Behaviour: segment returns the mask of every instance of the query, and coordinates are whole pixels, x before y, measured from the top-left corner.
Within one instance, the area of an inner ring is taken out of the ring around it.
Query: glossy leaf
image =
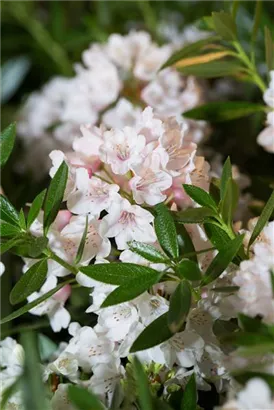
[[[265,106],[259,104],[255,104],[247,102],[233,101],[227,101],[223,102],[219,101],[217,102],[213,102],[202,105],[187,111],[183,113],[183,117],[199,120],[203,120],[215,123],[216,122],[220,122],[229,121],[250,115],[254,113],[261,112],[265,112]]]
[[[16,127],[15,123],[11,123],[2,133],[1,131],[0,142],[0,167],[4,166],[8,159],[13,149],[16,133]]]
[[[165,313],[158,318],[147,326],[134,342],[130,350],[131,353],[147,349],[154,346],[158,345],[172,337],[173,335],[168,326],[167,317],[168,313]]]
[[[195,248],[193,244],[192,240],[188,232],[183,224],[178,224],[177,222],[176,226],[177,238],[179,249],[179,256],[182,257],[186,254],[194,254],[188,258],[192,260],[197,263],[197,256],[195,253]]]
[[[142,365],[136,356],[135,355],[133,363],[135,380],[136,384],[138,402],[140,405],[140,410],[152,410],[154,409],[152,400],[152,396],[150,392],[149,384],[147,379],[147,375],[146,375]]]
[[[86,242],[86,238],[88,230],[88,216],[86,216],[85,229],[84,229],[82,237],[78,248],[75,260],[75,264],[78,264],[80,261],[83,255],[84,250]]]
[[[36,196],[36,197],[32,203],[31,207],[30,207],[27,219],[27,227],[29,228],[34,221],[37,217],[42,207],[46,193],[46,189]]]
[[[191,303],[191,289],[187,281],[183,281],[179,283],[171,297],[170,301],[170,305],[168,313],[168,325],[171,331],[171,332],[175,333],[179,331],[184,323],[186,319],[190,309]]]
[[[213,42],[217,41],[220,37],[218,36],[209,36],[209,37],[197,41],[193,43],[187,45],[180,50],[175,52],[164,64],[161,68],[162,69],[175,64],[177,62],[184,58],[194,55],[197,55],[197,51],[198,52],[205,46]]]
[[[133,299],[143,293],[147,290],[152,286],[160,281],[162,274],[156,271],[152,272],[139,275],[132,279],[129,278],[127,282],[120,286],[110,293],[104,301],[101,306],[102,308],[122,303]]]
[[[21,209],[19,213],[19,225],[22,230],[26,230],[27,229],[26,224],[25,217],[23,209]]]
[[[114,285],[123,285],[134,279],[142,278],[142,280],[151,278],[155,278],[159,273],[155,270],[151,268],[144,266],[131,263],[114,263],[107,264],[98,264],[90,265],[86,267],[81,267],[80,270],[81,272],[94,279],[101,282]]]
[[[10,224],[19,226],[19,215],[15,208],[13,206],[8,200],[7,198],[2,195],[0,195],[0,219]]]
[[[46,195],[44,207],[44,229],[46,233],[50,226],[54,221],[60,208],[61,203],[62,203],[66,186],[68,175],[68,168],[67,163],[63,162],[58,169],[51,181]]]
[[[226,185],[226,189],[223,200],[221,201],[220,206],[221,214],[223,218],[223,219],[226,223],[228,225],[232,223],[234,211],[236,210],[238,203],[239,194],[239,190],[238,186],[235,181],[231,178],[229,178]]]
[[[19,227],[6,222],[2,220],[0,220],[0,235],[3,237],[15,236],[20,235],[21,231]]]
[[[91,392],[91,391],[79,386],[74,385],[70,385],[68,388],[68,395],[69,399],[77,409],[82,410],[106,410],[106,409],[102,402],[98,399],[96,395]]]
[[[0,247],[0,254],[3,254],[15,246],[21,243],[22,242],[22,238],[21,240],[20,236],[15,236],[17,237],[8,240],[4,242],[1,242]]]
[[[211,263],[207,269],[201,283],[201,286],[208,284],[216,280],[232,261],[237,254],[241,246],[243,241],[244,235],[239,235],[229,243],[225,249],[220,250]]]
[[[219,34],[223,39],[227,41],[231,41],[236,40],[237,36],[237,29],[236,24],[231,14],[221,11],[219,12],[213,12],[212,15],[213,20],[214,28],[217,34]]]
[[[181,409],[179,410],[196,410],[197,396],[196,386],[195,373],[192,373],[192,374],[189,379],[184,390],[184,393],[181,405]]]
[[[211,209],[206,207],[201,207],[197,208],[189,208],[183,211],[177,212],[176,211],[175,218],[176,216],[176,221],[178,224],[191,223],[202,223],[207,221],[210,217],[215,217],[213,216],[217,214]]]
[[[167,207],[163,204],[159,204],[155,206],[156,212],[156,216],[154,222],[155,231],[159,242],[163,250],[169,255],[174,258],[177,258],[179,255],[179,250],[177,241],[176,230],[175,224],[171,214]]]
[[[35,237],[28,233],[29,234],[23,234],[20,235],[21,241],[12,249],[13,253],[23,257],[36,258],[42,256],[42,252],[44,251],[47,246],[48,242],[48,238],[46,237]]]
[[[10,301],[13,305],[21,302],[25,299],[31,294],[36,291],[39,290],[45,281],[47,274],[48,267],[47,264],[47,259],[44,259],[37,262],[33,265],[22,275],[20,279],[13,288],[10,294]]]
[[[151,245],[136,241],[130,241],[132,242],[128,242],[129,249],[133,252],[150,261],[156,263],[165,263],[169,261],[168,257]]]
[[[259,235],[267,223],[274,209],[274,191],[273,191],[264,208],[256,224],[249,241],[248,248],[250,248],[250,247]]]
[[[239,63],[236,59],[231,59],[224,61],[212,61],[207,63],[194,65],[181,68],[178,68],[178,71],[185,75],[192,75],[197,77],[206,78],[215,78],[227,76],[233,76],[242,72],[243,67]]]
[[[201,279],[202,275],[200,270],[198,264],[193,261],[186,259],[182,261],[179,264],[176,269],[176,273],[182,278],[192,281],[196,281]]]
[[[186,193],[198,204],[202,206],[210,208],[217,211],[217,208],[215,202],[208,193],[204,190],[196,186],[192,185],[183,184],[183,187]]]

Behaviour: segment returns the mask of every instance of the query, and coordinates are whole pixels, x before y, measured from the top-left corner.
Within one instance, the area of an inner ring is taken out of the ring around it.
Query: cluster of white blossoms
[[[262,146],[265,150],[271,153],[274,153],[274,71],[270,71],[269,76],[270,74],[270,79],[269,88],[264,92],[263,98],[266,104],[269,109],[267,116],[265,129],[258,135],[257,140],[258,144]]]
[[[109,127],[135,126],[139,120],[143,106],[150,105],[157,114],[164,117],[180,115],[185,111],[203,102],[203,88],[193,76],[185,77],[181,75],[173,68],[167,68],[159,72],[158,71],[175,49],[173,44],[159,46],[154,43],[148,33],[134,31],[126,35],[112,34],[105,44],[94,44],[82,54],[82,64],[75,64],[76,75],[72,78],[58,77],[54,78],[39,91],[30,95],[20,113],[17,130],[33,153],[40,157],[39,167],[47,165],[48,153],[54,149],[68,149],[75,136],[79,135],[79,127],[83,124],[95,125],[101,123]],[[205,135],[207,128],[205,122],[201,121],[196,122],[188,120],[193,136],[197,142]]]

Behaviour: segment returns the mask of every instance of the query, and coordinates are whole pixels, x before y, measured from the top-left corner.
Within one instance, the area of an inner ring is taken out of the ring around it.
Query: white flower
[[[146,157],[143,163],[138,165],[134,169],[134,177],[129,181],[129,185],[132,190],[134,199],[137,204],[141,204],[145,202],[152,206],[164,201],[166,199],[166,195],[162,193],[172,185],[172,177],[166,172],[160,169],[161,163],[161,157],[154,151]]]
[[[79,214],[84,214],[89,213],[93,215],[99,215],[102,210],[107,210],[113,201],[117,200],[118,196],[117,193],[119,190],[119,186],[115,184],[109,184],[96,177],[92,176],[90,179],[87,170],[83,168],[76,169],[76,190],[68,196],[67,204],[68,208],[74,213]]]
[[[137,307],[141,322],[146,326],[147,326],[163,314],[167,312],[169,308],[169,304],[167,300],[157,294],[153,296],[146,292],[136,299],[136,307]]]
[[[78,374],[78,362],[74,356],[74,355],[68,352],[62,352],[58,358],[53,362],[48,365],[47,368],[48,369],[50,373],[56,373],[66,377],[72,381],[77,381],[79,375]]]
[[[155,242],[156,236],[153,228],[151,224],[153,222],[154,218],[151,213],[136,205],[131,205],[126,199],[122,199],[118,202],[114,203],[109,210],[109,214],[102,219],[100,230],[101,235],[111,238],[114,236],[118,249],[127,249],[127,242],[134,240],[150,243]]]
[[[69,399],[68,396],[68,389],[70,385],[71,384],[66,384],[60,383],[57,389],[54,394],[53,398],[51,400],[51,409],[54,410],[76,410],[76,408]]]
[[[170,46],[165,46],[159,47],[153,44],[147,49],[146,49],[138,56],[133,72],[136,77],[142,80],[147,81],[151,80],[157,71],[168,58],[170,55],[172,50]]]
[[[141,108],[135,106],[129,101],[122,97],[118,102],[115,107],[110,109],[104,114],[102,119],[105,125],[110,128],[119,128],[121,129],[126,126],[135,127],[139,118],[141,114]],[[143,134],[142,132],[139,133]]]
[[[263,147],[267,152],[274,153],[274,111],[267,113],[267,119],[266,123],[267,127],[258,135],[257,139],[257,143]]]
[[[17,378],[21,375],[23,371],[24,357],[24,351],[21,345],[16,342],[15,340],[10,337],[6,337],[4,340],[0,341],[0,368],[1,366],[0,379],[1,389],[2,391],[12,385]]]
[[[68,177],[64,194],[64,200],[66,200],[69,194],[74,191],[75,187],[75,168],[71,167],[68,161],[68,160],[63,152],[58,150],[55,150],[51,152],[49,156],[52,161],[52,168],[51,168],[49,173],[52,179],[53,177],[64,160],[67,164],[69,169],[68,173]]]
[[[73,143],[73,147],[74,151],[84,156],[86,163],[88,159],[99,156],[99,149],[103,142],[103,129],[87,124],[80,127],[82,135],[81,137],[74,139]]]
[[[5,266],[1,260],[0,262],[0,278],[2,276],[5,271]]]
[[[65,301],[68,296],[67,291],[64,297],[59,298],[58,291],[54,295],[30,310],[30,313],[39,316],[46,314],[49,316],[50,324],[54,332],[59,332],[63,328],[67,328],[69,324],[70,320],[70,315],[68,311],[64,307]],[[27,298],[29,302],[31,302],[43,295],[52,289],[57,286],[57,278],[54,276],[49,276],[39,292],[34,292]]]
[[[136,128],[140,134],[144,135],[146,138],[146,142],[148,143],[152,141],[158,141],[159,137],[163,134],[164,130],[164,125],[162,121],[154,115],[153,110],[151,107],[146,107],[142,112],[140,116],[137,121]]]
[[[269,87],[264,93],[263,97],[265,102],[269,107],[274,108],[274,69],[272,72],[271,70],[269,74],[270,76],[270,80]]]
[[[133,128],[129,127],[124,127],[123,130],[114,129],[114,130],[104,132],[104,144],[100,148],[100,156],[101,160],[107,164],[110,164],[112,171],[116,174],[124,175],[135,165],[141,161],[141,153],[145,146],[146,141],[144,136],[137,133]]]

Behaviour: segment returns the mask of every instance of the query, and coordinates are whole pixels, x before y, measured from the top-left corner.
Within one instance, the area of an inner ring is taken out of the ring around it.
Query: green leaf
[[[206,38],[187,45],[180,50],[175,52],[163,65],[161,68],[162,69],[172,65],[184,58],[195,55],[197,55],[198,50],[199,51],[205,46],[209,44],[219,40],[221,38],[218,36],[210,36]]]
[[[192,373],[191,377],[190,378],[185,387],[184,392],[183,398],[181,404],[181,410],[196,410],[197,395],[196,386],[195,373]]]
[[[233,293],[238,291],[239,290],[239,286],[223,286],[221,287],[216,287],[212,288],[212,291],[219,293]]]
[[[203,120],[215,123],[216,122],[220,122],[229,121],[250,115],[254,113],[261,112],[265,112],[265,106],[259,104],[255,104],[247,102],[233,101],[227,101],[223,102],[219,101],[217,102],[213,102],[202,105],[187,111],[183,113],[183,117],[199,120]]]
[[[109,294],[102,304],[101,308],[107,307],[125,302],[133,299],[143,293],[155,284],[159,282],[163,274],[162,272],[158,273],[157,271],[152,272],[139,275],[132,279],[129,278],[127,282],[117,288]]]
[[[249,241],[248,248],[249,249],[250,247],[259,235],[267,223],[274,209],[274,191],[273,191],[264,208],[256,224]]]
[[[27,228],[29,228],[37,217],[42,207],[46,193],[46,189],[36,196],[36,197],[32,203],[31,207],[30,207],[27,219]]]
[[[221,214],[223,218],[227,225],[230,225],[232,222],[234,211],[236,210],[238,203],[239,194],[239,190],[238,186],[235,181],[231,178],[227,181],[224,197],[221,202],[220,205]]]
[[[28,255],[33,258],[40,256],[43,251],[47,246],[48,242],[48,238],[46,237],[38,237],[30,236],[32,237],[28,238],[27,249]]]
[[[165,252],[173,258],[177,258],[179,255],[179,250],[177,241],[176,230],[175,224],[171,214],[167,207],[162,203],[155,206],[156,216],[154,222],[154,226],[157,237],[161,246]]]
[[[84,249],[86,242],[86,238],[88,230],[88,216],[86,216],[85,228],[83,234],[78,248],[77,253],[75,260],[75,264],[78,264],[80,261],[82,257],[84,250]]]
[[[175,213],[176,222],[179,224],[192,223],[202,223],[206,221],[211,217],[213,217],[217,214],[212,209],[205,207],[200,207],[198,208],[189,208],[185,210],[178,212]]]
[[[274,41],[273,43],[271,32],[268,27],[266,27],[264,28],[265,48],[266,64],[269,72],[274,69]]]
[[[241,313],[241,314],[238,315],[239,323],[242,329],[246,332],[257,333],[262,335],[269,336],[274,340],[274,325],[270,326],[265,324],[260,320],[262,319],[250,317]]]
[[[221,341],[224,343],[230,343],[236,346],[254,346],[263,344],[267,344],[272,343],[273,348],[274,350],[274,342],[273,337],[262,334],[255,333],[239,331],[231,334],[226,335]]]
[[[150,278],[155,278],[159,273],[155,270],[151,268],[131,263],[120,263],[122,262],[114,263],[116,262],[108,264],[95,264],[80,268],[80,271],[95,280],[105,283],[115,285],[123,285],[134,279],[143,278],[141,279],[152,277]]]
[[[130,350],[131,353],[147,349],[160,344],[172,337],[173,333],[169,329],[167,320],[168,312],[162,315],[154,321],[147,326],[134,342]]]
[[[253,42],[254,43],[256,39],[258,30],[260,26],[261,15],[262,11],[262,2],[261,0],[257,0],[256,3],[255,12],[254,21],[251,38],[251,42]]]
[[[89,390],[85,389],[85,388],[74,385],[70,385],[68,388],[68,396],[70,400],[77,409],[82,410],[106,410],[106,409],[102,402]]]
[[[233,41],[237,39],[237,29],[236,24],[231,14],[222,11],[220,12],[214,12],[212,13],[214,28],[217,34],[219,34],[224,40],[229,41]]]
[[[21,334],[20,341],[24,350],[24,367],[22,379],[23,384],[22,388],[24,407],[26,409],[38,409],[44,410],[48,409],[46,401],[46,391],[42,380],[41,367],[39,361],[39,357],[37,345],[37,341],[34,333],[29,332],[25,332]]]
[[[146,374],[141,363],[140,362],[137,357],[134,357],[133,361],[134,373],[136,384],[138,402],[139,402],[141,410],[152,410],[154,409],[152,401],[152,394],[151,396],[149,385]]]
[[[210,208],[217,211],[217,208],[215,202],[207,192],[200,188],[193,185],[191,185],[183,184],[183,187],[186,193],[198,204],[202,206]]]
[[[186,254],[188,254],[193,253],[193,255],[188,259],[194,260],[192,261],[197,262],[197,257],[194,245],[190,236],[183,224],[179,224],[177,223],[176,225],[177,239],[179,247],[179,256],[182,257]]]
[[[8,240],[5,242],[1,242],[0,247],[0,254],[3,254],[15,246],[21,243],[22,241],[22,240],[19,235],[18,237],[13,238]]]
[[[21,230],[25,230],[27,229],[26,224],[25,217],[23,209],[21,209],[19,213],[19,223]]]
[[[179,265],[177,266],[176,271],[180,278],[183,278],[192,281],[196,281],[201,279],[202,275],[200,270],[198,264],[191,260],[186,259],[182,261],[181,261]]]
[[[217,205],[219,204],[220,200],[220,179],[212,177],[211,180],[209,189],[209,193],[214,200]]]
[[[240,330],[239,329],[238,324],[231,320],[225,320],[217,319],[216,321],[215,319],[212,329],[214,334],[218,339],[223,338],[230,335],[236,331]]]
[[[53,295],[64,286],[74,280],[70,279],[60,284],[51,290],[41,296],[33,301],[25,305],[19,309],[13,312],[9,315],[2,319],[1,318],[0,324],[3,324],[8,322],[16,318],[21,316],[29,311]]]
[[[185,75],[192,75],[197,77],[206,78],[215,78],[227,76],[233,76],[238,74],[242,72],[243,68],[236,59],[228,59],[230,60],[225,60],[211,61],[207,63],[199,64],[195,64],[195,65],[178,68],[178,71]]]
[[[216,280],[227,267],[231,262],[237,254],[241,246],[243,241],[244,235],[239,235],[229,243],[225,249],[220,250],[207,269],[201,283],[201,286],[206,285]]]
[[[147,260],[148,260],[155,263],[165,263],[169,261],[169,260],[166,255],[165,255],[152,246],[151,245],[136,241],[135,241],[128,242],[129,249],[133,252],[136,253]]]
[[[224,199],[225,193],[226,195],[226,190],[227,184],[230,179],[233,179],[232,174],[232,168],[230,160],[230,157],[228,157],[225,162],[223,166],[222,174],[220,184],[220,191],[221,199]]]
[[[1,133],[0,140],[0,166],[3,167],[7,161],[13,149],[16,133],[16,124],[12,123]]]
[[[186,281],[181,281],[178,285],[171,297],[169,310],[168,313],[168,325],[171,331],[171,332],[175,333],[179,331],[184,323],[186,319],[190,309],[191,303],[191,289],[189,283]]]
[[[41,288],[46,278],[48,269],[47,264],[47,258],[39,261],[33,265],[24,273],[20,279],[13,288],[10,294],[10,301],[13,305],[21,302],[25,299],[31,294]]]
[[[19,215],[15,208],[13,206],[8,200],[7,198],[2,195],[0,195],[0,219],[4,221],[13,225],[18,225],[19,227]]]
[[[67,181],[68,175],[68,168],[67,164],[63,161],[56,173],[52,179],[47,192],[45,200],[44,209],[44,229],[46,234],[50,226],[54,221],[60,208],[61,203],[62,203]]]
[[[20,228],[17,226],[13,225],[2,220],[0,220],[0,235],[3,237],[12,236],[16,236],[20,234],[21,232]]]

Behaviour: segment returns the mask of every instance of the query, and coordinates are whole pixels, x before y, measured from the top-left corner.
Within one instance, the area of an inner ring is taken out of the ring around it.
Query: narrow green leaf
[[[27,229],[26,224],[25,217],[23,209],[21,209],[19,213],[19,223],[20,227],[22,230],[26,230]]]
[[[220,179],[212,177],[211,180],[209,189],[209,193],[214,200],[217,206],[219,204],[220,200]]]
[[[212,288],[212,291],[219,293],[233,293],[239,290],[239,287],[237,286],[224,286],[222,287],[216,287]]]
[[[266,335],[257,333],[238,331],[227,335],[223,338],[220,340],[224,343],[228,343],[237,346],[253,346],[272,343],[274,349],[274,341],[272,336]]]
[[[18,225],[19,227],[19,215],[15,208],[13,206],[8,200],[7,198],[2,195],[0,195],[0,219],[4,221],[13,225]]]
[[[30,228],[31,225],[37,217],[42,207],[46,193],[46,189],[36,196],[36,197],[32,203],[31,207],[30,207],[27,219],[27,228]]]
[[[165,263],[169,261],[168,257],[159,251],[154,247],[148,244],[136,241],[130,241],[132,242],[128,242],[129,249],[133,252],[150,261],[156,263]]]
[[[195,373],[192,373],[191,377],[190,378],[185,387],[184,392],[183,398],[181,404],[181,410],[196,410],[197,396],[196,386]]]
[[[215,123],[220,122],[229,121],[243,117],[259,112],[264,112],[266,108],[263,105],[246,102],[238,101],[227,101],[223,102],[219,101],[217,102],[213,102],[202,105],[187,111],[183,113],[183,117],[199,120],[203,120]]]
[[[86,238],[88,230],[88,216],[86,216],[85,228],[83,234],[78,248],[77,253],[75,260],[75,264],[78,264],[80,261],[82,257],[84,250],[84,249],[86,242]]]
[[[63,162],[58,169],[56,173],[52,179],[48,189],[45,200],[44,209],[44,228],[46,234],[50,226],[54,221],[60,208],[61,203],[62,203],[67,181],[68,175],[68,168],[67,163]]]
[[[41,254],[45,249],[47,246],[48,242],[48,238],[46,237],[36,237],[32,236],[28,241],[28,253],[30,257],[35,258],[41,255]]]
[[[159,282],[163,274],[156,271],[139,275],[133,279],[129,278],[127,282],[117,288],[109,294],[102,304],[101,308],[107,307],[125,302],[133,299],[143,293],[155,284]]]
[[[176,333],[180,330],[186,319],[190,309],[191,303],[191,289],[189,283],[186,281],[181,281],[178,285],[171,297],[169,310],[168,313],[168,326],[172,333]]]
[[[219,12],[213,12],[212,14],[214,27],[217,34],[219,34],[224,40],[228,41],[232,41],[236,40],[237,36],[237,29],[236,24],[231,14],[230,14],[223,11]]]
[[[122,262],[114,263],[116,262],[108,264],[98,264],[90,265],[86,267],[81,267],[80,270],[81,272],[94,279],[101,282],[114,285],[123,285],[129,283],[130,280],[141,278],[144,279],[145,277],[149,278],[149,277],[153,278],[160,273],[151,268],[131,263],[120,263]]]
[[[175,52],[163,65],[160,69],[163,69],[174,64],[184,58],[195,55],[205,46],[209,44],[219,40],[221,38],[218,36],[210,36],[206,38],[187,45],[180,50]]]
[[[200,188],[196,186],[192,185],[183,184],[183,187],[186,193],[198,204],[202,206],[210,208],[217,211],[217,208],[215,202],[207,192]]]
[[[265,50],[266,64],[269,72],[274,69],[274,42],[272,38],[271,32],[268,27],[265,27],[264,30],[265,46]]]
[[[12,236],[16,236],[20,235],[21,231],[19,226],[16,226],[12,224],[6,222],[2,220],[0,220],[0,235],[3,237]]]
[[[231,13],[234,20],[236,19],[238,9],[240,1],[238,0],[234,0],[232,6],[232,8]]]
[[[10,303],[14,305],[21,302],[25,299],[31,294],[39,289],[43,284],[46,278],[48,269],[47,264],[47,258],[39,261],[33,265],[28,269],[26,273],[24,273],[20,279],[13,288],[10,294]]]
[[[73,279],[70,279],[60,284],[53,289],[31,302],[25,305],[19,309],[13,312],[9,315],[2,319],[1,318],[0,324],[3,324],[13,320],[14,319],[21,316],[29,311],[53,295],[64,286],[69,283],[73,281]]]
[[[152,410],[154,409],[152,401],[152,396],[150,392],[148,380],[142,365],[136,356],[134,358],[133,364],[134,368],[134,373],[136,384],[138,402],[140,403],[140,409],[143,410]]]
[[[249,241],[248,248],[250,248],[250,247],[259,235],[267,223],[274,209],[274,191],[273,191],[264,208],[256,224]]]
[[[262,335],[267,336],[273,339],[273,343],[274,341],[274,326],[267,325],[262,322],[261,319],[257,318],[250,317],[246,315],[243,314],[239,314],[238,317],[239,323],[241,327],[245,332],[258,333],[258,335]]]
[[[173,333],[169,330],[167,319],[168,313],[165,313],[148,325],[144,330],[137,338],[134,342],[130,350],[131,353],[147,349],[160,344],[172,337]]]
[[[225,162],[223,166],[222,174],[220,184],[220,191],[221,199],[223,199],[225,195],[226,191],[226,187],[229,180],[229,179],[233,179],[232,174],[232,168],[231,164],[230,157],[228,157]]]
[[[206,78],[216,78],[226,76],[234,76],[242,72],[243,68],[241,64],[235,59],[212,61],[202,64],[194,64],[196,65],[182,67],[177,69],[180,72],[185,75],[192,75],[197,77]]]
[[[8,159],[12,151],[14,145],[16,133],[16,124],[12,122],[2,133],[1,131],[0,142],[0,167],[4,166]]]
[[[220,204],[221,216],[222,214],[223,220],[227,223],[225,224],[230,225],[232,222],[234,212],[237,207],[238,203],[239,194],[239,190],[238,186],[235,181],[231,178],[229,178],[226,185],[224,196]]]
[[[176,271],[180,278],[183,278],[192,281],[196,281],[201,279],[202,275],[200,270],[198,264],[191,260],[186,259],[182,261],[181,261],[179,265],[177,266]]]
[[[179,224],[192,223],[196,224],[197,223],[202,223],[209,220],[210,217],[213,217],[217,214],[212,209],[204,207],[200,207],[198,208],[189,208],[183,211],[177,212],[175,214],[176,222]]]
[[[232,261],[237,254],[242,244],[243,239],[245,235],[239,235],[229,243],[225,249],[220,250],[207,269],[201,283],[201,286],[208,284],[216,280]]]
[[[173,258],[177,258],[179,255],[179,250],[177,241],[176,230],[175,224],[171,214],[167,207],[162,203],[155,206],[156,211],[156,216],[154,222],[155,231],[160,244],[164,251]]]
[[[22,379],[23,386],[22,390],[23,396],[24,408],[29,409],[37,409],[46,410],[48,407],[46,401],[46,391],[42,379],[41,366],[39,362],[39,357],[37,345],[37,341],[34,333],[29,332],[25,332],[21,334],[20,341],[23,347],[24,351],[24,367]]]
[[[179,247],[179,256],[182,257],[186,254],[193,253],[193,256],[189,257],[189,259],[194,260],[192,261],[197,262],[197,255],[194,253],[196,252],[191,238],[189,234],[183,224],[179,224],[177,223],[176,225],[177,239]]]
[[[261,0],[257,0],[256,2],[254,19],[253,28],[252,30],[251,41],[254,43],[256,39],[259,27],[260,27],[260,23],[262,11],[262,2]]]
[[[5,242],[1,242],[0,247],[0,254],[3,254],[15,246],[21,243],[22,241],[22,240],[19,235],[18,237],[13,238],[8,240]]]
[[[68,389],[68,396],[70,400],[77,409],[82,410],[106,410],[106,409],[102,402],[89,390],[85,389],[85,388],[74,385],[70,385]]]

